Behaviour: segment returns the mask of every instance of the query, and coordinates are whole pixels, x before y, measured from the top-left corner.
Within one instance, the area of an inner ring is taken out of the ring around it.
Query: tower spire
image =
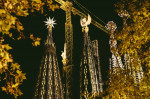
[[[52,34],[52,27],[55,27],[52,25],[56,24],[54,20],[49,18],[50,19],[46,19],[48,20],[44,22],[46,23],[48,30],[48,34],[47,39],[45,43],[45,51],[41,64],[39,73],[37,82],[34,96],[34,99],[64,99],[63,90],[60,74],[58,64],[56,53],[56,49],[54,45]]]
[[[112,57],[109,59],[110,63],[110,67],[108,68],[113,69],[111,71],[115,73],[116,73],[116,69],[118,68],[122,68],[122,70],[124,66],[123,65],[121,58],[118,53],[117,46],[117,41],[114,37],[114,31],[115,31],[117,27],[115,23],[113,21],[109,21],[107,25],[106,26],[107,29],[110,30],[110,38],[109,42],[110,46],[110,50],[112,54]]]
[[[143,70],[141,64],[141,60],[139,58],[137,51],[135,51],[133,55],[129,53],[126,52],[124,55],[125,69],[132,71],[130,72],[130,76],[132,73],[132,77],[133,76],[136,83],[139,83],[141,80],[143,76]],[[126,26],[127,28],[127,22],[126,22],[129,16],[130,16],[128,12],[126,10],[122,10],[121,13],[118,14],[119,16],[123,18],[123,22],[124,28],[123,28],[124,30]],[[137,63],[136,66],[133,64],[136,64],[132,62],[135,61]]]
[[[48,31],[47,39],[45,43],[46,45],[49,44],[53,44],[52,30],[53,27],[54,29],[54,25],[57,23],[55,23],[56,19],[55,21],[53,17],[52,20],[50,17],[46,19],[48,20],[43,22],[47,23],[44,25],[47,25]]]
[[[83,53],[80,66],[80,99],[88,99],[90,97],[96,98],[94,97],[99,96],[99,93],[102,92],[101,77],[101,73],[97,71],[101,70],[100,69],[99,65],[96,66],[95,56],[96,56],[98,55],[94,55],[94,49],[96,52],[97,48],[94,48],[96,43],[95,41],[93,42],[91,42],[89,35],[88,37],[88,33],[89,29],[88,26],[91,22],[91,18],[89,14],[88,16],[88,19],[84,18],[80,20],[81,25],[82,27],[82,31],[84,34],[84,38]],[[99,63],[97,60],[97,64],[99,64]]]

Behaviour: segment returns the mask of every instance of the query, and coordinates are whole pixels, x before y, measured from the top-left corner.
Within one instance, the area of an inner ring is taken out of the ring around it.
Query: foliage
[[[135,83],[134,80],[134,76],[128,73],[132,71],[124,70],[120,70],[115,74],[110,74],[110,81],[107,82],[108,87],[106,91],[107,95],[103,98],[110,99],[136,99],[144,99],[150,97],[150,83],[149,85],[150,77],[150,10],[150,1],[148,0],[120,0],[119,2],[115,4],[116,10],[116,12],[120,14],[121,12],[126,10],[129,14],[129,17],[123,17],[123,26],[118,28],[118,29],[115,33],[115,38],[119,41],[118,50],[120,55],[123,55],[127,53],[130,57],[130,65],[132,69],[133,72],[139,71],[136,69],[140,67],[141,65],[144,71],[144,76],[139,83]]]
[[[23,94],[19,88],[19,84],[20,86],[25,78],[26,80],[25,73],[22,73],[21,69],[19,64],[14,62],[13,59],[12,55],[9,52],[9,50],[14,49],[8,44],[6,44],[6,37],[8,41],[8,39],[17,40],[29,38],[34,41],[33,42],[32,45],[35,46],[41,45],[40,44],[40,40],[42,40],[38,37],[33,37],[33,34],[30,35],[30,37],[27,37],[23,31],[24,30],[23,23],[21,23],[20,18],[20,17],[23,18],[27,16],[31,15],[31,13],[38,12],[42,14],[44,14],[48,11],[43,10],[46,8],[50,11],[50,10],[54,11],[54,10],[59,8],[59,6],[55,4],[54,5],[52,0],[1,0],[0,5],[0,83],[2,90],[13,95],[14,95],[15,99],[18,95],[22,95]],[[11,31],[14,30],[15,32]],[[18,34],[18,35],[15,34],[19,33]]]
[[[134,80],[131,76],[127,75],[124,75],[128,73],[128,71],[125,71],[120,69],[116,69],[117,73],[110,73],[109,75],[110,79],[107,83],[108,87],[106,91],[108,95],[105,97],[103,98],[106,99],[111,99],[109,98],[114,99],[116,99],[125,97],[125,95],[129,94],[131,97],[134,92],[134,86],[133,88],[134,84]]]
[[[117,31],[116,32],[116,38],[122,43],[118,45],[120,46],[118,47],[121,54],[122,55],[126,53],[131,54],[129,55],[134,56],[135,53],[138,53],[138,56],[142,61],[143,66],[147,66],[145,67],[150,68],[150,10],[150,1],[148,0],[119,0],[121,1],[114,5],[117,9],[115,10],[119,13],[123,10],[127,10],[127,11],[129,14],[130,15],[128,20],[127,21],[127,25],[124,25],[122,29]],[[150,72],[150,69],[147,71]]]
[[[110,73],[110,79],[107,83],[108,87],[106,91],[107,93],[107,95],[102,99],[144,99],[150,97],[150,91],[149,93],[150,87],[147,87],[150,85],[146,79],[144,79],[139,83],[138,84],[134,82],[134,79],[129,72],[131,71],[127,70],[116,69],[117,71],[117,73]]]
[[[18,95],[22,95],[22,93],[19,88],[18,88],[21,83],[22,83],[25,78],[26,80],[25,73],[22,73],[21,68],[20,70],[20,66],[19,64],[14,62],[12,57],[8,52],[8,50],[13,49],[7,44],[2,45],[2,40],[0,43],[1,43],[0,50],[0,59],[1,57],[0,66],[0,79],[2,87],[1,86],[2,90],[2,91],[6,91],[8,93],[13,94],[16,98]]]

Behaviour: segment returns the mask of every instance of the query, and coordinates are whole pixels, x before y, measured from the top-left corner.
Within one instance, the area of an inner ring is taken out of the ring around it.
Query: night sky
[[[20,64],[23,72],[26,73],[27,80],[24,80],[23,84],[20,87],[22,91],[24,94],[23,95],[18,97],[18,99],[32,99],[36,82],[39,68],[44,50],[44,40],[45,42],[48,31],[47,33],[47,28],[44,23],[43,21],[47,21],[46,20],[49,16],[55,18],[57,24],[53,30],[53,36],[56,47],[57,54],[61,75],[62,73],[61,50],[62,52],[64,48],[65,36],[65,13],[63,10],[59,9],[54,12],[49,12],[46,16],[38,14],[35,14],[31,16],[29,16],[25,18],[20,18],[24,26],[24,33],[29,36],[31,32],[32,34],[33,32],[34,36],[41,37],[41,45],[37,47],[33,47],[32,45],[32,41],[29,39],[17,41],[9,41],[14,50],[11,51],[12,54],[14,58],[14,60]],[[122,23],[121,19],[114,10],[114,6],[115,0],[76,0],[84,6],[94,14],[106,23],[113,20],[115,22],[116,22],[117,26],[121,25]],[[79,70],[80,62],[82,54],[82,50],[83,38],[82,29],[80,25],[80,17],[77,15],[73,15],[72,13],[72,18],[74,42],[73,56],[74,69],[75,73],[73,77],[74,79],[74,84],[73,82],[74,88],[74,93],[75,99],[78,99],[79,93]],[[110,53],[109,46],[108,40],[109,42],[109,35],[104,32],[98,28],[91,24],[89,27],[89,34],[91,38],[91,40],[98,40],[99,44],[99,49],[100,61],[102,77],[104,83],[107,79],[107,74],[109,63],[109,57]],[[9,96],[3,92],[0,95],[0,99],[14,99],[10,96]],[[104,26],[107,25],[96,19],[92,14],[91,16],[92,18],[100,23]],[[76,8],[83,12],[75,3],[73,3],[75,8]]]

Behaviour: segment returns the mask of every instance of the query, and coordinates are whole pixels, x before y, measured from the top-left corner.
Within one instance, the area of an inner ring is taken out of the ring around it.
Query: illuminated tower
[[[130,71],[129,75],[132,75],[134,79],[135,83],[139,83],[141,80],[143,76],[143,69],[142,68],[140,59],[139,59],[137,54],[135,51],[134,57],[132,54],[132,59],[129,54],[126,53],[124,56],[125,69]],[[131,62],[136,62],[139,63],[135,65]]]
[[[111,54],[112,54],[111,58],[109,59],[110,65],[109,67],[111,72],[114,73],[118,72],[115,70],[118,68],[122,68],[123,69],[124,68],[121,58],[118,53],[117,48],[117,41],[114,37],[114,34],[113,34],[116,28],[117,28],[116,24],[112,21],[109,21],[106,27],[107,27],[108,30],[110,30],[110,40],[109,41]]]
[[[82,32],[83,32],[84,37],[83,54],[81,61],[80,68],[80,99],[88,99],[89,97],[93,97],[93,98],[97,96],[99,96],[100,92],[102,92],[103,91],[102,86],[102,81],[101,76],[100,67],[95,67],[98,66],[99,66],[99,58],[97,58],[98,54],[98,48],[97,50],[98,45],[97,43],[99,42],[95,41],[91,42],[90,37],[88,35],[89,28],[87,27],[91,22],[91,18],[88,14],[88,20],[86,20],[86,18],[81,19]],[[94,52],[95,51],[97,52]]]
[[[37,82],[35,92],[34,99],[64,99],[62,83],[61,84],[61,79],[59,70],[58,63],[56,55],[56,49],[53,41],[52,32],[52,27],[55,27],[52,25],[56,24],[54,20],[49,18],[45,23],[46,23],[48,30],[48,34],[47,39],[45,43],[45,51],[41,64],[39,73]]]
[[[99,84],[100,92],[103,92],[103,88],[102,85],[103,85],[101,71],[100,64],[99,53],[98,44],[98,40],[93,40],[92,43],[93,50],[94,54],[93,57],[94,55],[95,65],[95,66],[98,72],[97,73],[99,81]]]
[[[141,60],[139,59],[137,51],[136,50],[132,56],[130,53],[130,55],[126,52],[124,55],[124,62],[125,64],[124,65],[126,70],[129,70],[131,72],[129,74],[133,76],[135,83],[139,83],[141,80],[143,76],[143,70],[141,64]],[[123,22],[124,28],[123,28],[124,30],[126,26],[127,28],[127,22],[126,22],[129,16],[129,14],[126,10],[122,10],[121,13],[118,14],[119,16],[123,18]],[[137,63],[136,65],[134,64]],[[132,42],[131,43],[132,45]]]

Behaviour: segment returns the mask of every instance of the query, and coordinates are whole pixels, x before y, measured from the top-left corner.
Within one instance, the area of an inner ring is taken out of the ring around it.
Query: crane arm
[[[102,25],[96,21],[92,19],[91,23],[100,29],[107,33],[108,33],[108,30]],[[76,14],[80,16],[81,17],[87,17],[87,15],[86,15],[80,11],[73,7],[72,6],[72,10],[73,14]]]
[[[109,34],[108,30],[102,25],[96,21],[92,19],[92,22],[90,22],[94,25],[108,34]],[[72,10],[70,10],[74,13],[72,14],[76,14],[80,16],[81,17],[87,17],[87,15],[86,15],[80,11],[73,7],[72,6]],[[68,3],[62,0],[54,0],[57,2],[62,6],[60,8],[64,10],[66,10],[64,6],[66,6],[66,3]]]

